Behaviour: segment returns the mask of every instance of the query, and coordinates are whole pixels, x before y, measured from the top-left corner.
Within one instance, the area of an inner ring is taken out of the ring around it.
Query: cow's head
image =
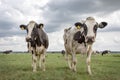
[[[92,44],[95,40],[97,32],[97,29],[100,28],[102,29],[103,28],[107,25],[107,22],[102,22],[98,24],[93,17],[88,17],[87,19],[86,17],[86,20],[83,24],[82,26],[84,27],[85,42],[89,44]]]
[[[41,29],[42,29],[44,25],[42,24],[37,24],[36,22],[32,21],[30,21],[28,25],[20,25],[20,27],[22,30],[26,30],[27,32],[26,41],[29,42],[30,42],[36,38],[37,34],[38,30],[37,32],[38,28]]]

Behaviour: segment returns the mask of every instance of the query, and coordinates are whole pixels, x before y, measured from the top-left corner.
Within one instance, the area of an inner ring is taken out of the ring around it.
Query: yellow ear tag
[[[77,29],[80,29],[82,27],[78,26],[77,25]]]
[[[21,30],[24,30],[23,26],[22,28],[21,26]]]

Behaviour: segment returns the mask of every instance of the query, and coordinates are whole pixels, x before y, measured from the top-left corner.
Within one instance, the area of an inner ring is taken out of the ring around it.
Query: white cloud
[[[1,0],[0,2],[0,6],[2,4]]]
[[[2,51],[8,50],[19,51],[27,51],[27,48],[24,36],[14,36],[10,37],[4,37],[0,39],[0,46],[1,44],[0,49]]]
[[[63,30],[55,32],[53,32],[48,34],[49,38],[49,46],[48,51],[60,51],[64,49],[63,40]]]
[[[118,34],[120,34],[120,32],[99,32],[96,38],[96,42],[94,44],[93,49],[98,50],[106,50],[107,49],[115,51],[119,51],[120,49],[119,44],[120,46],[120,39]]]

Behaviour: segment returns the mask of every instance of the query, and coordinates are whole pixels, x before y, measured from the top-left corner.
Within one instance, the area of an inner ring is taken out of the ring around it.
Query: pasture
[[[78,56],[77,54],[77,71],[76,73],[69,70],[68,68],[67,61],[65,61],[64,57],[60,54],[55,54],[57,53],[51,54],[47,54],[46,59],[46,70],[45,72],[40,70],[40,69],[35,73],[32,72],[31,61],[32,61],[31,54],[27,54],[23,53],[19,54],[15,54],[11,53],[13,54],[7,54],[9,55],[4,54],[0,54],[0,80],[120,80],[120,54],[109,54],[102,56],[98,54],[99,55],[92,55],[92,61],[91,66],[93,75],[91,76],[89,76],[86,72],[86,57],[85,55],[83,56],[79,54]]]

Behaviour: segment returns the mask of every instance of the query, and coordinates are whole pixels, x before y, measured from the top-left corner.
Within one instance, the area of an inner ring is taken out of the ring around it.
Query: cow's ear
[[[28,27],[26,25],[20,25],[21,30],[24,30]]]
[[[43,22],[42,24],[41,22],[38,26],[38,28],[43,28],[44,26]]]
[[[77,22],[74,24],[77,29],[79,29],[84,25],[82,23],[78,22]]]
[[[99,28],[105,28],[103,27],[107,26],[107,22],[102,22],[99,24]]]

